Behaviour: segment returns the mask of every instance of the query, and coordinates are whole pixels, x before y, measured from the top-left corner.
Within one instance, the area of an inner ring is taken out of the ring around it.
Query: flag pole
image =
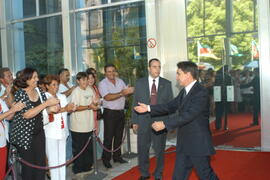
[[[251,51],[251,63],[254,59],[253,58],[254,49],[253,51],[254,45],[254,43],[252,39],[251,46],[252,44]]]
[[[199,66],[200,60],[200,49],[199,44],[200,44],[198,39],[197,44],[197,51],[198,61],[197,62]]]

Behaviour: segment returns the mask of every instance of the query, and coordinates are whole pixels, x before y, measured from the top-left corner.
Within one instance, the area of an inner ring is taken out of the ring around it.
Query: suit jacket
[[[150,104],[150,92],[149,87],[148,76],[137,80],[135,87],[134,95],[133,100],[133,107],[138,105],[138,101],[139,102],[147,104]],[[131,120],[132,119],[133,124],[138,124],[139,126],[140,131],[146,130],[149,129],[149,125],[148,127],[147,124],[151,125],[153,121],[166,121],[168,118],[167,113],[162,116],[151,118],[150,113],[145,113],[141,114],[137,113],[133,108]],[[172,91],[171,82],[161,77],[160,76],[157,91],[157,104],[166,103],[173,99],[173,95]]]
[[[187,95],[183,98],[183,89],[175,99],[166,104],[158,105],[151,105],[151,116],[154,116],[177,112],[176,116],[164,122],[165,125],[168,130],[178,128],[177,145],[177,153],[182,153],[186,155],[195,156],[205,156],[210,155],[215,153],[212,143],[212,139],[211,134],[209,127],[209,101],[208,92],[206,88],[205,88],[197,82],[196,82],[191,89]]]

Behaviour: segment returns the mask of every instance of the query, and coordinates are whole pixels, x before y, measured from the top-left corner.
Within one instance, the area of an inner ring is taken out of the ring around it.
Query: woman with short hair
[[[65,163],[66,157],[66,139],[69,134],[67,123],[67,112],[74,112],[75,108],[74,104],[68,104],[66,96],[60,93],[57,93],[59,88],[59,77],[52,75],[47,75],[43,80],[44,85],[46,89],[46,94],[45,92],[47,98],[54,97],[60,100],[60,108],[59,112],[53,114],[49,114],[48,119],[49,117],[48,124],[44,125],[45,134],[46,138],[46,152],[48,160],[48,166],[56,166]],[[63,166],[59,168],[50,169],[51,180],[66,180],[66,166]]]
[[[11,142],[17,149],[20,157],[30,163],[41,166],[45,166],[45,138],[43,126],[43,118],[47,113],[54,112],[58,111],[58,109],[52,106],[59,104],[59,100],[54,97],[47,99],[44,93],[37,87],[38,83],[38,74],[36,70],[32,68],[25,68],[21,73],[18,80],[15,85],[20,89],[15,93],[15,97],[14,101],[17,102],[21,101],[25,104],[24,108],[16,113],[13,120],[13,124],[11,134]],[[45,180],[45,170],[38,169],[34,169],[26,165],[22,164],[22,180]]]

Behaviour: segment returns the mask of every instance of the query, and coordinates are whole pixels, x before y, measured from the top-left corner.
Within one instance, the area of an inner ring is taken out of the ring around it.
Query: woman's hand
[[[68,113],[73,112],[76,110],[76,105],[74,103],[70,103],[65,106],[66,112],[70,112]]]
[[[13,112],[17,112],[22,110],[25,106],[25,104],[20,101],[16,103],[13,103],[10,110]]]
[[[60,100],[54,97],[50,97],[49,100],[48,98],[46,102],[45,100],[46,106],[46,107],[51,106],[52,106],[56,105],[60,103]]]

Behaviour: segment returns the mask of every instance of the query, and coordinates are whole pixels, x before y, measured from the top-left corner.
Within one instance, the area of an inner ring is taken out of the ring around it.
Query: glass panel
[[[21,1],[16,0],[12,0],[12,8],[11,8],[13,12],[12,13],[12,17],[15,19],[20,19],[30,17],[36,16],[36,1],[34,0],[19,0]]]
[[[127,83],[134,83],[135,79],[146,74],[147,70],[147,60],[146,37],[145,16],[144,3],[136,3],[123,6],[113,7],[95,10],[79,13],[76,16],[77,21],[78,61],[84,63],[77,63],[82,65],[81,69],[84,69],[88,67],[95,67],[99,72],[103,72],[104,63],[114,63],[117,67],[121,78],[125,79]]]
[[[128,1],[126,0],[111,0],[112,3],[115,2]]]
[[[53,13],[60,12],[61,10],[61,0],[39,0],[39,3],[40,15]]]
[[[37,7],[36,0],[12,0],[12,17],[15,19],[21,19],[31,17],[33,17],[37,15]],[[62,11],[61,10],[61,0],[39,0],[39,13],[40,15],[58,12]]]
[[[225,9],[225,0],[217,0],[213,1],[207,0],[191,0],[187,1],[187,23],[188,35],[189,37],[193,36],[197,36],[213,34],[223,34],[225,31],[226,20]]]
[[[256,4],[253,3],[256,1],[252,0],[236,0],[238,1],[233,1],[233,31],[236,32],[252,31],[257,29],[256,27],[257,21],[256,8]]]
[[[103,4],[106,4],[107,2],[107,0],[76,0],[76,8],[82,8],[86,7],[95,6]]]
[[[256,148],[260,146],[260,118],[259,114],[260,110],[260,89],[258,69],[259,65],[259,59],[257,27],[257,20],[256,5],[253,0],[242,0],[232,1],[233,13],[233,31],[238,33],[228,32],[229,36],[226,36],[226,20],[225,1],[215,0],[187,0],[188,55],[190,60],[197,63],[200,69],[200,82],[209,90],[210,108],[210,127],[212,132],[214,145],[223,148]]]
[[[62,20],[60,16],[48,18],[31,21],[29,21],[22,23],[17,23],[14,25],[14,29],[15,61],[18,65],[23,66],[36,68],[40,74],[56,74],[59,69],[63,67],[63,45],[62,24]]]

